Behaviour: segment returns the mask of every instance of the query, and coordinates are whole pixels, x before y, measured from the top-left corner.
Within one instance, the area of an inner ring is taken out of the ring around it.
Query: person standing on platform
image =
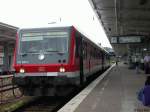
[[[145,74],[149,74],[150,72],[150,56],[147,54],[144,58],[144,66]]]
[[[119,61],[117,56],[116,59],[116,66],[118,66],[118,61]]]
[[[136,54],[135,58],[134,62],[135,60],[135,65],[136,73],[140,73],[139,70],[140,60],[138,54],[137,56]]]
[[[142,56],[140,61],[141,65],[142,66],[140,66],[143,71],[144,69],[144,58]]]

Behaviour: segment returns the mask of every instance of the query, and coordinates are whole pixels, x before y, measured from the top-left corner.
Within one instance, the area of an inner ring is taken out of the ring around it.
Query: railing
[[[22,96],[21,93],[16,85],[13,85],[12,80],[13,82],[13,75],[4,75],[0,76],[0,104],[9,102],[14,100],[15,99],[20,98]]]

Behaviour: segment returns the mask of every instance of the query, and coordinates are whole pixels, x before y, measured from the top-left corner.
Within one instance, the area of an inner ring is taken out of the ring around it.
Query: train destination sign
[[[43,38],[55,38],[60,37],[58,38],[63,37],[68,37],[68,32],[56,31],[52,31],[50,32],[41,32],[43,33],[37,32],[33,32],[23,33],[22,36],[22,40],[20,41],[36,41],[43,40]]]

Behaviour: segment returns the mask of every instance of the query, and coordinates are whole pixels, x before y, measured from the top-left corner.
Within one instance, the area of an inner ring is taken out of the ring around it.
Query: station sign
[[[121,36],[119,37],[111,37],[110,42],[112,44],[122,44],[135,43],[141,43],[141,37],[143,36]]]
[[[129,36],[125,37],[119,37],[119,38],[118,42],[121,43],[140,43],[141,41],[141,36]]]

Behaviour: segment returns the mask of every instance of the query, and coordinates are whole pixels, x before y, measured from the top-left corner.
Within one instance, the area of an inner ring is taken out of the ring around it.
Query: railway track
[[[17,100],[23,96],[21,95],[23,94],[19,93],[19,90],[17,86],[18,85],[13,85],[12,83],[12,79],[13,79],[12,75],[6,75],[4,76],[0,76],[0,104],[4,104],[12,102],[15,100]]]
[[[9,86],[5,88],[0,90],[0,105],[3,104],[5,104],[13,102],[20,99],[20,98],[24,95],[19,92],[17,91],[19,91],[17,86],[13,87],[14,86]]]
[[[4,92],[18,88],[15,84],[14,86],[11,84],[7,84],[9,85],[0,86],[0,93],[3,92]]]
[[[97,74],[101,74],[100,72],[96,74],[95,73],[94,77],[90,78],[87,82],[87,84],[83,87],[79,89],[75,89],[72,93],[64,97],[40,97],[33,101],[28,103],[29,104],[26,104],[22,107],[21,107],[14,111],[12,112],[57,112],[57,110],[58,110],[64,105],[68,102],[83,89],[88,85],[96,78],[100,75]]]
[[[31,102],[26,105],[25,105],[22,107],[12,112],[55,112],[66,103],[64,102],[67,102],[68,98],[60,97],[42,97],[38,98],[34,101]]]

